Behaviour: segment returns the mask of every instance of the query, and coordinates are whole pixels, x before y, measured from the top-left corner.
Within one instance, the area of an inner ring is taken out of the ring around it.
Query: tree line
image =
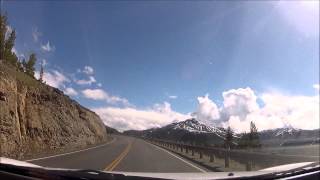
[[[28,58],[27,61],[25,58],[21,59],[13,52],[13,50],[15,43],[16,37],[16,33],[15,29],[11,29],[9,25],[7,15],[5,14],[0,14],[0,58],[4,63],[9,64],[15,67],[16,69],[17,70],[25,73],[31,77],[34,78],[35,70],[35,66],[37,59],[36,55],[35,53],[31,53]]]
[[[261,147],[261,145],[259,137],[258,130],[254,122],[251,121],[250,124],[250,132],[248,133],[243,133],[238,142],[237,147],[242,148],[254,148]],[[234,133],[233,131],[229,126],[226,131],[225,142],[224,141],[225,147],[225,148],[229,149],[233,146],[234,146],[233,140],[234,138]]]

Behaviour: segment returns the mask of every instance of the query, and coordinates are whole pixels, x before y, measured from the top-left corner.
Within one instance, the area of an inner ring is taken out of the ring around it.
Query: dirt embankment
[[[82,106],[67,96],[57,89],[44,84],[28,76],[21,72],[18,72],[0,62],[0,156],[9,157],[17,159],[23,159],[26,157],[33,157],[40,154],[45,154],[49,152],[59,152],[68,151],[71,149],[79,149],[101,143],[107,140],[107,136],[105,127],[98,115]]]

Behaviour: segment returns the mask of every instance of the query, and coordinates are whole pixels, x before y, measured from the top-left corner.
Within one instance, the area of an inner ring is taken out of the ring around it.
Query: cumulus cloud
[[[320,85],[319,84],[315,84],[314,83],[313,88],[319,91],[320,89]]]
[[[247,114],[248,114],[258,109],[257,98],[255,94],[251,88],[247,87],[247,88],[232,89],[224,92],[222,93],[223,99],[223,107],[221,110],[221,115],[224,120],[226,120],[230,118],[230,116],[237,116],[242,120],[246,118]]]
[[[89,76],[88,79],[84,79],[76,80],[75,82],[80,85],[91,85],[91,84],[96,82],[96,80],[93,76]]]
[[[86,89],[82,91],[82,93],[86,98],[94,100],[104,100],[108,103],[113,104],[119,104],[119,103],[124,105],[129,106],[130,104],[127,99],[116,96],[112,96],[110,95],[105,91],[101,89]]]
[[[121,131],[132,129],[138,130],[142,130],[157,127],[161,127],[170,123],[184,120],[191,117],[188,115],[182,114],[172,110],[170,104],[166,102],[162,104],[156,104],[153,108],[149,109],[122,108],[108,107],[97,108],[93,109],[102,119],[105,124],[109,126],[114,127]]]
[[[70,79],[65,75],[63,73],[56,70],[47,70],[49,71],[45,71],[43,77],[43,81],[47,84],[53,87],[62,89],[63,87],[64,89],[65,85],[66,82],[70,82]],[[40,76],[40,75],[38,71],[36,73],[35,71],[35,76],[38,80]]]
[[[48,41],[47,44],[41,45],[41,49],[46,52],[51,52],[55,50],[55,47],[49,44],[51,43]]]
[[[210,98],[209,100],[209,96],[208,94],[203,97],[199,97],[197,98],[198,102],[198,106],[196,112],[193,114],[197,119],[202,121],[210,125],[216,125],[218,124],[214,121],[220,119],[220,115],[218,107]]]
[[[78,92],[74,89],[71,87],[67,87],[69,88],[65,88],[64,91],[65,94],[70,96],[74,96],[78,95]]]
[[[249,125],[251,121],[255,122],[258,129],[262,130],[278,128],[289,126],[300,129],[314,129],[319,128],[319,95],[313,96],[303,96],[285,95],[278,93],[264,93],[259,97],[257,97],[251,88],[241,88],[237,89],[233,89],[222,93],[223,97],[223,104],[220,108],[211,100],[207,96],[198,98],[198,108],[194,115],[200,120],[214,125],[226,127],[229,126],[237,132],[249,131]],[[264,103],[261,107],[257,104],[257,99],[260,99]]]

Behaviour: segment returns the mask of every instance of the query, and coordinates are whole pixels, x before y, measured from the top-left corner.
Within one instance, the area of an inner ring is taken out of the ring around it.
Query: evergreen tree
[[[250,124],[249,142],[249,146],[252,147],[258,147],[260,146],[260,142],[259,137],[258,130],[255,125],[255,123],[251,121]]]
[[[17,64],[17,70],[22,71],[20,72],[25,72],[24,67],[24,63],[25,61],[24,58],[22,62],[18,61]]]
[[[14,31],[13,29],[10,33],[8,27],[7,16],[5,15],[0,14],[0,59],[4,59],[7,62],[13,65],[18,68],[18,58],[15,53],[12,52],[13,46],[14,48],[14,44],[16,37],[15,29]]]
[[[0,59],[4,60],[5,42],[5,38],[7,30],[7,16],[0,13]]]
[[[29,59],[25,64],[25,72],[32,77],[34,77],[35,69],[35,67],[34,67],[36,63],[36,55],[33,53],[32,53],[29,58]]]
[[[22,71],[25,72],[26,72],[27,63],[25,59],[23,59],[21,64],[22,66]]]
[[[245,132],[243,133],[242,134],[240,140],[239,139],[238,146],[241,148],[245,148],[249,146],[248,134]]]
[[[242,148],[254,148],[259,147],[261,146],[259,138],[258,129],[256,127],[254,122],[250,122],[250,132],[248,133],[243,133],[239,141],[238,146]]]
[[[234,134],[231,128],[229,127],[228,127],[226,132],[225,141],[225,147],[228,149],[230,149],[231,145],[232,145],[233,135]]]
[[[44,63],[41,63],[40,76],[39,81],[42,82],[43,82],[44,69],[43,64]]]

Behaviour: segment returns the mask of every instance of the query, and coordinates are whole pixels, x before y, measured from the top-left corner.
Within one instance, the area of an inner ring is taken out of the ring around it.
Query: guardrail
[[[292,163],[311,161],[319,161],[319,157],[314,156],[296,155],[274,154],[271,153],[257,152],[253,149],[239,150],[218,148],[199,146],[168,141],[156,139],[144,139],[151,143],[162,147],[169,150],[179,153],[189,155],[195,159],[202,160],[206,155],[209,163],[214,163],[217,158],[224,159],[224,168],[230,168],[230,162],[231,160],[241,164],[245,166],[245,170],[248,171],[260,169],[274,166]]]

